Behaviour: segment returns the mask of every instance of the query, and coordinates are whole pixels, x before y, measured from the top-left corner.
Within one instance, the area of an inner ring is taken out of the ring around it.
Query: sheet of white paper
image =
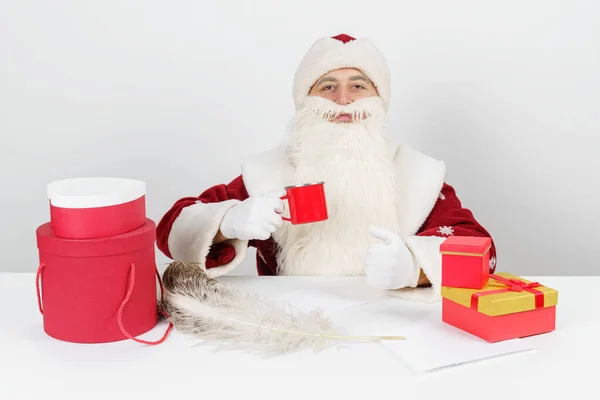
[[[537,348],[537,341],[518,339],[494,343],[489,343],[475,336],[444,323],[441,318],[441,303],[417,303],[393,298],[368,300],[368,296],[358,299],[317,289],[307,289],[269,297],[273,301],[281,301],[282,305],[289,304],[304,312],[320,308],[331,316],[336,329],[350,335],[381,335],[404,336],[407,340],[395,341],[383,341],[382,345],[401,363],[416,373],[423,373],[441,368],[529,350]]]
[[[439,305],[421,320],[403,329],[403,333],[408,339],[404,341],[389,341],[383,342],[383,346],[393,353],[401,361],[416,373],[422,373],[441,368],[481,360],[493,357],[535,349],[536,345],[534,341],[516,339],[494,343],[490,343],[468,333],[444,323],[441,318],[441,308]]]
[[[315,289],[307,289],[305,290],[299,290],[284,294],[277,295],[269,297],[269,301],[272,301],[287,309],[291,306],[301,312],[309,312],[319,308],[326,314],[330,314],[371,302],[367,299],[355,299],[328,292],[323,290]]]
[[[436,306],[428,303],[421,303],[411,302],[395,298],[387,298],[383,300],[376,300],[366,304],[362,304],[345,310],[341,310],[332,316],[333,321],[337,328],[349,335],[363,335],[368,336],[379,335],[406,336],[409,327],[426,317],[435,310]]]

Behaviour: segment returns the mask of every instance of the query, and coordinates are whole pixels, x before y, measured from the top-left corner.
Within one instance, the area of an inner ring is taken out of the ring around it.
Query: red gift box
[[[442,287],[442,320],[446,323],[485,340],[489,342],[496,342],[546,333],[555,330],[556,312],[556,307],[558,300],[558,292],[537,282],[532,282],[506,273],[490,274],[490,280],[482,290],[474,289]]]
[[[489,253],[491,246],[491,238],[487,237],[450,236],[440,245],[440,251],[442,258],[442,274],[441,285],[450,287],[480,289],[484,287],[489,279],[489,265],[490,257]]]
[[[146,222],[145,183],[141,181],[129,179],[104,177],[88,177],[60,180],[48,184],[47,191],[50,204],[50,221],[56,235],[63,238],[82,239],[105,237],[122,234],[143,226]]]
[[[155,262],[155,223],[147,218],[143,226],[123,234],[91,239],[69,239],[58,237],[53,231],[49,222],[38,227],[36,231],[40,265],[36,279],[39,306],[42,313],[44,330],[49,336],[64,341],[82,343],[98,343],[118,341],[148,332],[158,323],[156,278],[160,279]]]

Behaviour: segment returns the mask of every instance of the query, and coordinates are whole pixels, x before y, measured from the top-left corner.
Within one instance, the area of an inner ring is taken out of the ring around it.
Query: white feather
[[[332,322],[318,309],[305,314],[291,307],[287,311],[268,302],[260,296],[243,292],[231,285],[224,285],[207,275],[197,264],[177,262],[172,262],[163,275],[164,295],[162,306],[176,329],[181,332],[214,344],[219,348],[233,348],[253,350],[263,353],[280,354],[304,349],[323,350],[340,341],[396,339],[404,339],[400,337],[345,336],[334,331]]]

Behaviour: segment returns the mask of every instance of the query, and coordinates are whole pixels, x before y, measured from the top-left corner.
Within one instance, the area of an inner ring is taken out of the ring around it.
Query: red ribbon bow
[[[532,288],[543,286],[540,283],[534,282],[527,283],[517,279],[509,279],[493,274],[489,278],[508,286],[505,288],[488,291],[473,293],[471,297],[471,308],[478,310],[478,305],[479,297],[487,295],[507,292],[511,291],[518,292],[526,291],[535,294],[535,307],[536,309],[544,307],[544,293],[538,290]]]

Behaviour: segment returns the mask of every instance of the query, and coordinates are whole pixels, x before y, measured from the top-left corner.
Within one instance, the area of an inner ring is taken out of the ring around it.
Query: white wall
[[[462,200],[492,233],[500,250],[498,268],[523,275],[548,274],[598,274],[597,248],[600,236],[597,148],[600,144],[600,3],[592,1],[350,1],[169,1],[4,1],[0,7],[0,131],[2,135],[0,167],[3,189],[0,198],[0,271],[33,272],[37,265],[35,228],[49,219],[45,185],[52,180],[84,175],[110,175],[144,179],[148,185],[148,215],[157,221],[178,197],[197,194],[213,184],[228,181],[238,174],[241,157],[272,145],[280,136],[293,111],[291,92],[292,76],[301,57],[316,38],[343,32],[372,38],[389,59],[393,74],[391,125],[394,137],[447,162],[449,182],[455,186]],[[254,274],[253,251],[238,272]],[[159,253],[158,263],[168,261]]]

